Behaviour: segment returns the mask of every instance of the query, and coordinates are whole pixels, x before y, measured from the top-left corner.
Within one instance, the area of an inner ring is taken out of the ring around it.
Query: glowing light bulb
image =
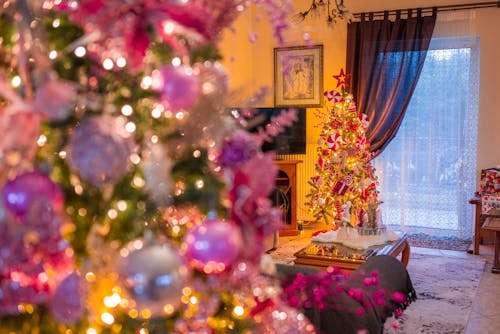
[[[75,56],[76,56],[80,58],[85,56],[86,55],[86,51],[85,47],[81,46],[77,47],[74,51]]]
[[[40,135],[37,141],[37,145],[40,147],[44,146],[45,145],[47,141],[47,137],[46,136],[42,134],[43,135]]]
[[[112,325],[113,324],[115,320],[114,316],[111,313],[107,312],[103,312],[105,313],[101,314],[101,319],[104,323],[108,325]]]
[[[110,209],[107,214],[107,216],[111,219],[116,219],[118,215],[118,214],[117,210],[113,209]]]
[[[234,315],[237,315],[235,316],[240,317],[244,315],[244,308],[242,306],[238,305],[239,306],[235,306],[233,310]]]
[[[126,131],[130,133],[134,133],[136,129],[136,127],[135,123],[131,122],[128,122],[125,126]]]
[[[12,86],[17,88],[18,87],[21,85],[21,78],[17,75],[13,77],[11,81]]]
[[[204,181],[200,179],[201,180],[197,180],[195,183],[196,188],[201,189],[204,187]]]
[[[178,57],[174,57],[171,62],[173,66],[180,66],[181,64],[181,59]]]
[[[113,61],[109,58],[107,58],[103,61],[102,65],[104,69],[109,70],[113,69],[114,65]]]
[[[118,210],[123,211],[125,211],[126,210],[128,206],[126,201],[122,200],[120,200],[117,202],[117,206]]]
[[[133,110],[132,106],[131,106],[127,104],[122,106],[121,111],[122,115],[127,116],[128,116],[132,115],[133,111]]]
[[[125,58],[123,57],[119,57],[116,61],[117,66],[121,68],[125,67],[127,63]]]
[[[141,85],[140,83],[141,88],[146,89],[150,88],[152,84],[153,80],[151,76],[145,76],[141,81]]]
[[[104,297],[104,305],[108,307],[113,308],[117,306],[121,302],[121,298],[119,294],[115,293],[113,295]]]

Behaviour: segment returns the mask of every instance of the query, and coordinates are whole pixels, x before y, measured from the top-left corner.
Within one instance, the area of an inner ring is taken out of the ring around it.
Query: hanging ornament
[[[337,120],[335,119],[330,122],[330,126],[332,130],[336,130],[340,128],[341,128],[342,124]]]
[[[135,307],[141,310],[148,309],[153,316],[165,315],[165,311],[170,313],[181,305],[182,290],[189,280],[190,274],[189,268],[185,264],[182,258],[178,253],[176,249],[163,240],[155,239],[149,235],[145,235],[147,237],[138,239],[132,241],[120,251],[122,257],[119,265],[118,272],[129,297],[135,303]]]
[[[359,119],[361,123],[365,129],[367,128],[369,124],[369,120],[367,115],[363,113],[359,113],[358,116]]]
[[[242,238],[239,230],[236,225],[216,218],[209,218],[200,225],[195,226],[185,237],[183,247],[187,258],[192,266],[206,274],[218,274],[227,270],[238,257],[242,243]]]
[[[341,195],[345,195],[345,194],[349,189],[349,185],[352,184],[353,180],[352,181],[352,176],[348,175],[347,175],[336,182],[333,188],[333,190],[336,194]]]
[[[57,287],[49,303],[49,308],[51,313],[57,321],[67,324],[73,324],[82,318],[85,309],[83,303],[82,296],[83,298],[83,288],[80,276],[75,272],[73,272],[64,279]]]
[[[257,143],[251,135],[247,132],[241,130],[232,135],[231,137],[224,140],[218,159],[222,167],[233,168],[237,168],[249,160],[253,157],[258,154],[259,150]]]
[[[172,198],[173,181],[171,175],[171,171],[173,163],[168,155],[166,147],[163,145],[158,143],[147,145],[146,149],[143,153],[143,167],[145,182],[146,180],[144,189],[157,205],[164,206],[171,202]]]
[[[19,175],[5,184],[2,194],[5,207],[16,216],[22,218],[29,212],[30,208],[36,204],[43,203],[43,206],[37,208],[39,214],[52,211],[62,212],[64,204],[64,194],[60,187],[50,179],[47,175],[37,171],[25,173]]]
[[[328,100],[328,101],[336,103],[343,102],[344,100],[344,99],[341,93],[335,90],[329,90],[331,91],[326,91],[325,90],[324,95]]]
[[[24,110],[28,106],[12,105],[2,111],[0,108],[0,133],[2,133],[2,139],[0,142],[0,160],[2,166],[15,167],[32,160],[36,152],[37,144],[37,140],[39,136],[41,117],[36,112]]]
[[[153,75],[154,83],[153,88],[160,92],[162,101],[165,107],[173,111],[186,110],[190,108],[198,101],[200,93],[200,87],[197,75],[196,75],[191,67],[185,66],[178,66],[168,65],[163,67]]]
[[[327,147],[328,147],[334,151],[338,150],[343,143],[342,137],[338,133],[334,133],[327,138],[326,143]]]
[[[77,85],[71,82],[54,79],[48,79],[37,89],[34,101],[34,109],[40,112],[52,121],[61,121],[67,119],[72,112],[72,108],[75,104],[77,93]]]
[[[127,131],[125,127],[127,120],[123,117],[114,117],[107,115],[95,116],[86,118],[79,126],[75,127],[69,141],[67,149],[67,156],[68,162],[71,168],[80,174],[82,179],[97,187],[101,187],[107,183],[115,183],[121,179],[128,170],[129,162],[129,158],[135,148],[133,134]]]

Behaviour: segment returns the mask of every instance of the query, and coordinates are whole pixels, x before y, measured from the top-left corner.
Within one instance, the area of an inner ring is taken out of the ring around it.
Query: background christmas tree
[[[338,81],[337,90],[325,91],[326,107],[317,111],[317,117],[322,120],[320,138],[318,142],[317,153],[318,159],[315,167],[316,173],[310,180],[311,190],[308,195],[309,199],[308,206],[315,220],[336,225],[345,219],[353,225],[368,225],[369,221],[372,228],[376,222],[373,216],[379,203],[377,197],[377,180],[370,162],[372,156],[368,149],[369,143],[366,138],[366,133],[368,122],[366,115],[357,110],[352,96],[347,90],[350,74],[345,74],[342,69],[340,74],[333,77]]]

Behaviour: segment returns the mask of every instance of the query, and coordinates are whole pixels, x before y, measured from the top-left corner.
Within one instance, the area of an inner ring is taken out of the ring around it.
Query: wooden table
[[[357,250],[335,243],[322,243],[314,242],[294,254],[295,258],[294,263],[300,265],[304,265],[321,269],[325,269],[331,266],[336,266],[346,271],[354,271],[371,256],[384,255],[389,255],[395,257],[401,256],[401,261],[405,267],[408,263],[410,254],[410,247],[407,234],[403,232],[396,232],[401,236],[398,240],[382,245],[373,246],[365,250]]]
[[[500,273],[500,261],[499,257],[500,251],[500,215],[496,214],[487,216],[483,225],[481,228],[485,230],[489,230],[495,232],[494,253],[494,261],[493,266],[491,272],[494,273]]]
[[[480,234],[482,224],[483,224],[484,219],[482,216],[481,212],[482,210],[481,199],[480,197],[476,197],[469,200],[469,203],[475,205],[475,210],[474,229],[473,250],[473,254],[475,255],[479,255],[479,246],[482,242],[481,233]]]

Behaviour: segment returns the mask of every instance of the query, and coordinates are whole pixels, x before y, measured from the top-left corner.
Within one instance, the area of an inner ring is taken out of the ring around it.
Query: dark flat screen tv
[[[297,110],[297,121],[295,122],[283,132],[277,135],[272,142],[265,142],[262,147],[263,152],[272,150],[281,155],[294,154],[306,154],[306,108],[293,108]],[[259,127],[263,127],[270,122],[271,117],[279,115],[282,111],[288,109],[280,108],[256,108],[256,112],[254,118],[259,122],[248,122],[253,125],[247,129],[251,132],[257,132]]]

